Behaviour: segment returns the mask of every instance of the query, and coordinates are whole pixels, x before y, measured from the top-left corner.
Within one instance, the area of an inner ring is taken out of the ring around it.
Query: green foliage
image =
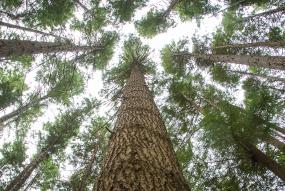
[[[242,26],[242,18],[241,18],[237,16],[235,11],[229,11],[225,13],[222,21],[222,25],[225,33],[226,33],[226,35],[230,37],[234,34],[236,30],[240,29]]]
[[[147,14],[147,15],[140,20],[135,22],[135,26],[141,36],[149,38],[151,38],[158,34],[159,33],[165,32],[169,27],[174,26],[174,21],[163,16],[164,12],[157,11],[153,9],[151,9]]]
[[[44,28],[51,27],[55,27],[61,25],[62,25],[73,15],[74,7],[74,1],[72,0],[51,1],[48,0],[39,0],[37,1],[38,5],[36,9],[28,12],[23,19],[24,22],[31,26],[41,26]]]
[[[107,24],[108,21],[107,18],[108,9],[104,7],[100,7],[98,2],[96,2],[96,4],[91,8],[93,9],[84,14],[84,18],[83,21],[81,21],[75,18],[73,21],[72,19],[71,28],[80,31],[88,38],[92,37],[95,32],[98,31]]]
[[[177,43],[173,42],[162,49],[161,52],[162,65],[165,71],[170,74],[175,74],[179,76],[183,75],[186,71],[187,64],[189,60],[183,57],[175,56],[173,54],[185,51],[187,52],[188,50],[186,46],[188,42],[187,40],[182,40]]]
[[[5,71],[2,69],[0,69],[0,108],[4,108],[14,103],[19,100],[23,92],[27,87],[24,81],[24,76],[22,73],[15,71]]]
[[[21,6],[22,2],[23,4],[22,0],[4,0],[0,2],[0,8],[1,6],[5,9],[11,10],[20,6]]]
[[[281,97],[280,97],[279,93],[278,93],[271,91],[259,81],[256,80],[252,78],[248,78],[243,84],[243,87],[245,91],[245,98],[244,102],[248,111],[264,119],[268,120],[268,121],[273,119],[275,115],[276,115],[282,111],[285,105],[284,104]]]
[[[65,104],[69,104],[71,96],[77,95],[83,91],[84,87],[84,78],[78,67],[73,63],[67,61],[63,61],[55,57],[51,57],[45,65],[43,66],[42,70],[38,71],[37,78],[40,81],[45,85],[49,87],[48,96],[55,100],[57,102]]]
[[[152,74],[155,72],[153,63],[148,57],[150,53],[150,47],[146,45],[143,45],[139,38],[134,36],[135,35],[130,35],[130,37],[124,42],[123,49],[123,53],[120,58],[119,63],[117,67],[113,67],[112,70],[108,71],[105,73],[105,77],[108,83],[113,82],[121,87],[122,87],[130,75],[131,70],[133,65],[136,64],[140,65],[145,73],[148,74]]]
[[[120,22],[124,22],[131,21],[134,14],[135,10],[145,5],[146,1],[147,0],[112,0],[109,2],[112,8],[113,14],[118,21]]]
[[[114,32],[107,32],[103,34],[100,40],[100,44],[103,48],[104,49],[95,52],[95,56],[89,61],[93,61],[94,65],[94,68],[101,69],[105,68],[105,67],[108,63],[108,61],[112,58],[114,51],[114,47],[119,38],[118,34]],[[88,58],[87,59],[88,61]]]
[[[37,186],[40,187],[41,191],[47,191],[52,189],[56,182],[59,177],[59,169],[58,164],[55,163],[51,157],[49,157],[49,158],[41,163],[39,167],[40,175],[41,176],[37,179],[41,179],[39,180],[41,181],[37,182]]]
[[[180,18],[183,20],[189,20],[194,18],[198,20],[202,19],[203,16],[210,13],[213,13],[218,10],[218,7],[214,6],[212,6],[208,0],[181,0],[183,1],[179,1],[175,8],[179,13]]]
[[[214,80],[224,85],[226,85],[233,86],[238,84],[239,80],[239,76],[228,71],[228,67],[220,65],[214,65],[214,66],[210,68],[211,72],[213,80]]]
[[[11,143],[7,143],[2,146],[4,147],[0,149],[1,155],[3,156],[1,160],[0,158],[0,165],[1,167],[5,165],[10,165],[16,167],[14,166],[20,165],[23,163],[26,158],[26,153],[25,155],[26,149],[25,144],[23,144],[22,140],[16,140],[15,142]]]
[[[269,42],[270,41],[280,41],[285,40],[285,34],[284,30],[283,30],[279,27],[274,27],[269,29],[271,30],[268,33]]]

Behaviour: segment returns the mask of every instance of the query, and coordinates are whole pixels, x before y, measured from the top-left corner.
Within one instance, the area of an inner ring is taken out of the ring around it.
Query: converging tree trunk
[[[283,7],[278,7],[278,8],[263,12],[250,16],[246,17],[243,18],[243,21],[247,21],[254,18],[258,17],[265,16],[280,12],[284,12],[285,10],[285,6],[281,6]]]
[[[26,104],[22,106],[1,117],[0,118],[0,124],[1,124],[15,117],[20,115],[32,107],[38,104],[39,104],[45,100],[47,100],[49,97],[49,95],[44,95],[46,96],[43,96],[35,100],[33,100]],[[1,128],[0,130],[1,132]]]
[[[285,70],[285,57],[283,56],[260,56],[240,55],[225,55],[205,54],[200,54],[185,52],[180,52],[178,53],[174,53],[173,56],[180,56],[193,57],[198,59],[209,60],[214,62],[229,63],[240,64],[250,66],[254,66],[267,68],[281,70]]]
[[[238,144],[244,148],[251,156],[254,161],[259,163],[270,170],[272,172],[277,176],[284,181],[285,181],[285,167],[279,164],[261,151],[254,145],[247,141],[238,137],[235,137],[236,140]]]
[[[283,78],[272,76],[268,76],[264,74],[260,74],[252,73],[244,71],[230,70],[228,70],[228,71],[239,74],[250,76],[254,77],[258,77],[266,79],[272,81],[277,81],[285,83],[285,78]]]
[[[29,41],[27,40],[7,40],[1,39],[0,42],[0,57],[7,57],[15,55],[15,56],[28,55],[43,53],[64,52],[80,51],[93,50],[100,50],[103,48],[100,46],[95,46],[97,47],[91,46],[80,46],[74,45],[70,43],[50,42]]]
[[[53,145],[49,145],[39,153],[24,169],[12,180],[4,190],[5,191],[18,191],[24,184],[30,176],[34,170],[38,167],[39,164],[50,156],[51,148],[52,150]]]
[[[89,178],[92,173],[92,169],[96,161],[98,148],[98,142],[94,142],[91,156],[84,169],[83,168],[82,177],[81,175],[79,179],[78,177],[78,183],[75,184],[73,188],[73,191],[85,191],[88,181]]]
[[[188,191],[190,190],[183,176],[175,155],[173,147],[159,112],[155,104],[152,96],[145,82],[143,73],[139,64],[133,64],[131,74],[123,90],[123,99],[117,115],[117,120],[115,124],[114,130],[108,144],[108,149],[102,166],[102,170],[97,185],[96,191],[109,191],[113,190],[120,191],[134,190],[143,191],[157,190],[172,191]]]
[[[214,48],[214,49],[231,48],[241,48],[258,47],[267,47],[280,48],[285,47],[285,41],[269,41],[265,42],[255,42],[249,43],[235,44],[231,44],[223,45],[215,47]]]
[[[44,32],[34,29],[21,26],[17,25],[12,25],[14,24],[7,23],[0,21],[0,25],[3,26],[10,27],[8,28],[13,28],[29,32],[37,33],[43,35],[52,36],[56,38],[62,38],[62,37],[55,35],[51,33],[48,33]]]

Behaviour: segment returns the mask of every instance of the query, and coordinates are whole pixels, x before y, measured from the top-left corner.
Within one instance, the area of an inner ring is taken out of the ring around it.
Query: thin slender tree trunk
[[[184,52],[179,52],[181,53],[174,53],[173,56],[181,56],[192,57],[205,60],[209,60],[214,62],[229,63],[240,64],[250,66],[254,66],[267,68],[281,70],[285,70],[285,57],[283,56],[264,56],[236,55],[225,55],[205,54],[200,54]]]
[[[75,0],[73,1],[77,4],[87,12],[90,10],[83,4],[78,0]]]
[[[25,27],[17,25],[12,25],[14,24],[7,23],[0,21],[0,25],[3,26],[10,27],[8,28],[13,28],[25,31],[30,32],[36,33],[49,36],[52,36],[56,38],[62,38],[62,37],[55,35],[51,33],[49,33],[43,32],[38,30]]]
[[[255,161],[261,164],[268,169],[277,176],[284,181],[285,181],[285,167],[279,164],[275,161],[273,160],[257,148],[257,147],[245,140],[237,137],[235,137],[235,138],[239,145],[243,147],[252,157],[254,160]]]
[[[268,41],[266,42],[255,42],[251,43],[235,44],[231,44],[225,45],[214,47],[214,49],[231,48],[240,48],[257,47],[273,47],[280,48],[285,47],[285,41]]]
[[[243,71],[229,70],[227,70],[231,72],[240,74],[245,75],[256,77],[258,77],[270,80],[271,81],[279,81],[285,83],[285,78],[276,77],[272,76],[268,76],[263,74],[259,74],[251,73]]]
[[[43,53],[64,52],[80,51],[91,50],[99,50],[103,48],[100,46],[95,47],[91,46],[79,46],[68,43],[41,42],[37,41],[19,40],[7,40],[1,39],[0,42],[0,57],[8,57],[14,55],[18,56],[25,55],[29,55]]]
[[[281,142],[281,141],[270,135],[268,135],[266,139],[267,142],[272,145],[279,149],[279,150],[284,152],[285,150],[285,143]]]
[[[83,174],[80,178],[78,185],[74,189],[74,191],[85,191],[86,189],[88,179],[92,173],[92,169],[94,165],[94,164],[96,161],[97,156],[96,156],[98,148],[98,144],[100,143],[95,142],[93,146],[92,154],[90,159],[89,160],[89,161],[84,169]]]
[[[285,7],[284,6],[282,7],[278,7],[278,8],[267,11],[261,13],[246,17],[243,18],[243,21],[247,21],[254,18],[258,17],[265,16],[276,13],[280,12],[284,12],[285,11]]]
[[[49,151],[49,147],[43,151],[34,158],[20,173],[14,178],[4,190],[5,191],[17,191],[23,186],[26,181],[30,176],[34,170],[38,167],[39,164],[50,156]]]
[[[274,124],[273,128],[274,130],[280,133],[285,136],[285,129],[278,126],[275,126]]]
[[[168,17],[168,16],[172,10],[179,1],[180,0],[172,0],[170,4],[167,8],[163,13],[162,18],[164,18]]]
[[[102,167],[102,170],[97,185],[97,191],[109,191],[113,190],[120,191],[132,191],[136,190],[143,191],[157,190],[172,191],[188,191],[190,190],[183,176],[175,155],[175,153],[158,109],[155,104],[152,96],[145,82],[142,70],[138,64],[132,65],[132,72],[123,90],[123,100],[119,109],[113,133],[109,141],[108,148]]]
[[[43,101],[49,98],[49,97],[50,96],[46,95],[44,96],[43,96],[36,100],[33,100],[25,105],[20,107],[20,108],[15,109],[17,110],[12,111],[9,113],[1,117],[0,118],[0,124],[3,124],[4,122],[9,120],[15,117],[20,115],[22,113],[26,111],[35,105],[38,104]]]

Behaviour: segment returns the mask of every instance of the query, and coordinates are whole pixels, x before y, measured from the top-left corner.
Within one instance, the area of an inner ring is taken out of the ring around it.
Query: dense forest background
[[[192,191],[219,190],[225,191],[252,190],[285,190],[285,57],[285,1],[281,0],[138,0],[2,0],[0,4],[0,190],[22,190],[70,190],[79,191],[96,190],[97,179],[100,173],[102,160],[108,146],[108,141],[114,132],[114,125],[122,97],[122,90],[130,74],[129,58],[142,58],[147,83],[153,95],[169,133],[176,155],[185,177]]]

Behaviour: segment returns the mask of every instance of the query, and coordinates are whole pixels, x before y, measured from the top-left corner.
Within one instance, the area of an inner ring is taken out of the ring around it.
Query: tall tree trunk
[[[180,0],[172,0],[170,4],[167,8],[163,13],[161,17],[164,18],[168,17],[168,16],[175,6],[179,1]]]
[[[117,115],[117,120],[111,137],[109,141],[108,148],[103,164],[102,169],[97,185],[97,191],[109,191],[113,190],[120,191],[133,190],[148,191],[153,190],[178,191],[188,191],[190,190],[183,176],[175,155],[175,153],[158,109],[155,104],[152,96],[145,82],[142,70],[138,64],[132,65],[132,72],[123,90],[123,99]]]
[[[78,185],[77,183],[76,188],[73,188],[73,191],[85,191],[86,189],[88,179],[92,173],[92,169],[96,161],[97,155],[96,156],[98,149],[98,142],[96,142],[93,144],[93,148],[92,152],[91,157],[88,162],[83,171],[83,174],[78,181]]]
[[[32,41],[24,40],[7,40],[1,39],[0,42],[0,57],[8,57],[14,55],[18,56],[25,55],[29,55],[42,53],[63,52],[79,51],[92,50],[99,50],[103,48],[100,46],[95,47],[91,46],[79,46],[68,43],[47,42]]]
[[[73,1],[77,4],[87,12],[90,10],[85,6],[85,5],[80,2],[80,0],[75,0]]]
[[[270,135],[268,135],[266,139],[267,142],[272,145],[279,149],[280,151],[284,152],[285,150],[285,143],[282,142],[274,137]]]
[[[280,12],[284,12],[285,10],[285,6],[281,6],[283,7],[278,7],[278,8],[267,11],[253,15],[252,16],[244,17],[243,20],[244,22],[257,17],[265,16],[276,13]]]
[[[49,98],[49,97],[50,96],[47,95],[43,96],[35,100],[33,100],[28,103],[27,104],[20,107],[13,111],[12,111],[9,113],[1,117],[0,118],[0,124],[2,124],[8,120],[9,120],[15,117],[20,115],[22,113],[26,111],[32,107]],[[1,132],[1,127],[0,130]]]
[[[284,181],[285,181],[285,167],[279,164],[275,161],[273,160],[261,151],[255,146],[247,141],[238,137],[235,137],[235,139],[240,146],[242,147],[252,156],[253,160],[261,164],[268,169],[277,176]]]
[[[266,42],[255,42],[251,43],[235,44],[231,44],[218,46],[213,48],[214,49],[231,48],[240,48],[257,47],[273,47],[280,48],[285,47],[285,41],[268,41]]]
[[[38,30],[25,27],[17,25],[12,25],[14,24],[7,23],[0,21],[0,25],[3,26],[10,27],[8,28],[13,28],[25,31],[30,32],[36,33],[49,36],[52,36],[56,38],[62,38],[62,37],[55,35],[51,33],[49,33],[43,32]]]
[[[256,77],[258,77],[270,80],[271,81],[279,81],[285,83],[285,78],[276,77],[272,76],[268,76],[263,74],[257,74],[243,71],[231,70],[227,70],[231,72],[240,74],[245,75]]]
[[[50,150],[51,145],[50,145],[39,154],[23,169],[8,185],[4,190],[5,191],[18,191],[24,184],[30,176],[34,170],[38,167],[39,164],[50,156]]]
[[[192,57],[205,60],[209,60],[215,62],[229,63],[240,64],[250,66],[254,66],[267,68],[281,70],[285,70],[285,57],[283,56],[257,56],[251,55],[253,56],[247,55],[225,55],[205,54],[200,54],[184,52],[179,52],[181,53],[174,53],[173,56],[181,56]]]

